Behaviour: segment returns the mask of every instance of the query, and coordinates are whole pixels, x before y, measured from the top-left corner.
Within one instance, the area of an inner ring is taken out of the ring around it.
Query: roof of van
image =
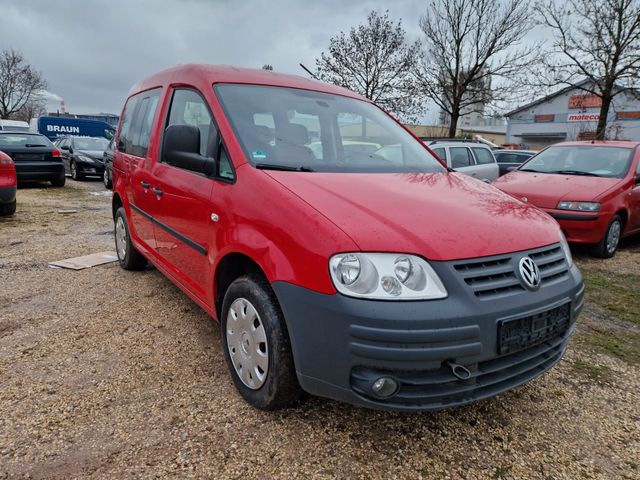
[[[10,120],[0,119],[0,124],[6,126],[29,126],[29,123],[25,121]]]
[[[182,64],[157,72],[134,85],[128,95],[169,83],[192,82],[203,82],[210,85],[217,83],[248,84],[271,86],[279,86],[311,90],[351,97],[369,101],[364,97],[342,87],[310,79],[302,76],[279,73],[262,69],[253,69],[222,65],[192,64]]]

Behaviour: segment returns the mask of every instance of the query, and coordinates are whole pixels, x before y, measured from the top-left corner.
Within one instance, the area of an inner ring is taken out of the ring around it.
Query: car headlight
[[[94,159],[88,156],[84,155],[78,155],[77,158],[81,161],[92,164],[96,163]]]
[[[600,211],[600,203],[596,202],[588,202],[566,201],[560,201],[557,205],[557,209],[566,210],[581,211],[592,212],[596,212]]]
[[[348,296],[375,299],[398,300],[438,299],[447,297],[447,291],[433,268],[423,259],[415,255],[382,253],[356,253],[336,254],[329,259],[329,267],[332,280],[337,290],[341,293]]]
[[[568,243],[564,234],[560,229],[559,231],[561,247],[565,255],[569,268],[573,265],[573,261],[571,252]]]

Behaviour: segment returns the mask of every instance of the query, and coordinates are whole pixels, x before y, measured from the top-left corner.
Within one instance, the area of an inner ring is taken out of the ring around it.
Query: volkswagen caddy
[[[493,396],[537,377],[561,360],[583,303],[583,282],[557,223],[550,216],[476,179],[451,171],[422,143],[374,103],[346,89],[295,76],[222,66],[184,65],[155,74],[133,86],[122,112],[113,159],[113,211],[116,247],[120,265],[127,270],[143,269],[149,261],[220,323],[224,354],[232,379],[241,395],[256,408],[273,409],[296,403],[303,391],[363,406],[402,410],[426,410],[454,406]],[[393,156],[378,153],[391,145],[396,152]],[[344,148],[355,144],[379,146],[372,148]]]

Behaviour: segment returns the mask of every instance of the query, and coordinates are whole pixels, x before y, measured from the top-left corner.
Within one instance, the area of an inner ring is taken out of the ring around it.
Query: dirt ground
[[[313,397],[299,407],[275,413],[261,412],[247,405],[235,391],[223,360],[218,325],[157,271],[125,272],[114,263],[81,271],[48,269],[47,262],[114,248],[109,197],[99,182],[70,182],[61,190],[43,185],[19,189],[17,215],[0,221],[0,478],[166,478],[347,478],[522,479],[640,478],[640,380],[636,361],[592,340],[591,328],[612,324],[620,332],[637,334],[638,326],[612,316],[589,299],[565,359],[548,374],[509,393],[467,407],[431,413],[407,414],[372,411]],[[602,262],[577,253],[578,263],[588,271],[622,272],[636,282],[640,273],[640,240],[628,241],[614,260]],[[76,209],[77,213],[59,214],[59,209]],[[639,292],[640,284],[628,285]]]

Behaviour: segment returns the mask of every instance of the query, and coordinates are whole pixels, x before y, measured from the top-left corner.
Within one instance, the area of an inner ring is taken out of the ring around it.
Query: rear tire
[[[592,252],[594,256],[601,258],[610,258],[614,256],[619,245],[623,230],[624,225],[620,216],[616,214],[614,215],[607,228],[600,242],[594,247]]]
[[[229,287],[224,298],[221,319],[221,332],[224,354],[233,382],[241,395],[249,404],[264,410],[275,410],[297,404],[303,395],[297,380],[289,337],[284,318],[274,293],[267,281],[259,275],[252,274],[239,277]]]
[[[78,181],[83,179],[83,176],[79,170],[75,161],[72,161],[70,165],[71,177],[74,180]]]
[[[57,177],[52,178],[50,181],[53,187],[62,187],[64,186],[66,182],[66,178],[64,172]]]
[[[0,215],[7,216],[12,215],[15,213],[17,204],[15,200],[11,203],[3,204],[0,205]]]
[[[116,245],[116,250],[119,262],[121,267],[126,270],[132,270],[136,271],[143,270],[147,264],[147,260],[140,252],[136,250],[131,241],[129,230],[124,208],[120,207],[117,211],[115,217],[115,223],[114,230]]]

